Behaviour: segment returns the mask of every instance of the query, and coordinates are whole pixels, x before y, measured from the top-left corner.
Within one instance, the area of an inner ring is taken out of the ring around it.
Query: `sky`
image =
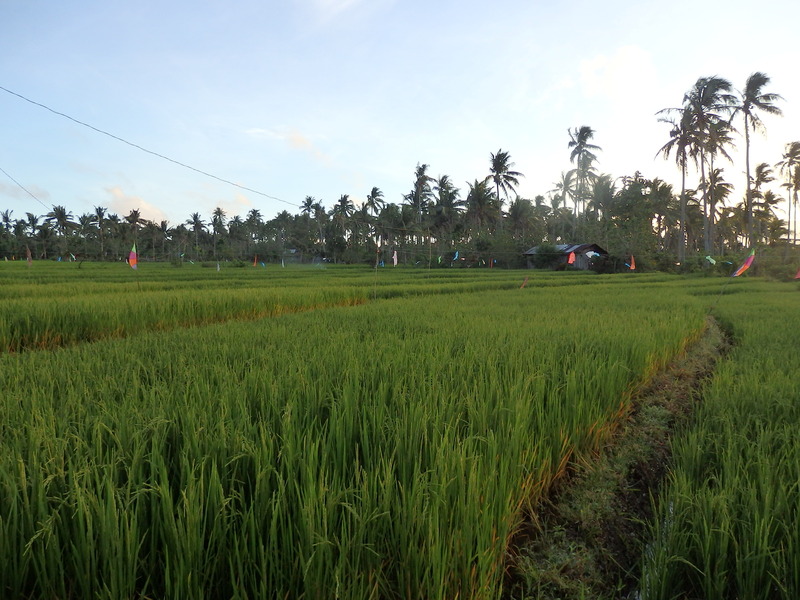
[[[516,192],[523,197],[547,196],[562,173],[571,169],[568,131],[587,124],[595,131],[599,172],[619,177],[640,171],[644,177],[665,179],[679,189],[681,176],[674,163],[657,155],[670,130],[655,114],[663,108],[677,107],[699,77],[719,75],[741,90],[751,72],[762,71],[772,79],[765,90],[780,94],[783,117],[764,116],[766,131],[753,137],[751,163],[779,161],[787,143],[800,139],[800,79],[797,75],[796,25],[800,20],[800,2],[785,0],[758,3],[730,0],[723,4],[698,1],[567,0],[563,2],[531,0],[229,0],[0,0],[0,147],[0,211],[12,210],[12,220],[47,213],[57,204],[77,217],[100,206],[123,217],[135,208],[145,219],[179,225],[197,211],[207,222],[217,206],[230,218],[257,209],[266,220],[285,210],[296,215],[305,196],[313,196],[328,209],[345,193],[359,206],[375,186],[388,202],[400,203],[412,187],[417,164],[428,164],[431,176],[448,175],[465,198],[470,183],[488,176],[491,153],[506,150],[522,178]],[[738,201],[745,189],[743,150],[721,165]],[[123,142],[50,111],[32,101],[129,142]]]

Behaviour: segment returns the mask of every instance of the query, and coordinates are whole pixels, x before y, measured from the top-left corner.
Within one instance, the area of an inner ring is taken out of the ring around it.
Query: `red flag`
[[[135,241],[129,254],[128,262],[132,269],[136,270],[138,263],[138,258]]]
[[[568,264],[570,265],[574,264],[575,260],[575,253],[571,251],[568,257]]]

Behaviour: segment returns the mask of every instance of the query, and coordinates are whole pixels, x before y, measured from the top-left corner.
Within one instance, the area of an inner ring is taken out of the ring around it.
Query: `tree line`
[[[29,213],[17,219],[10,210],[0,211],[0,255],[11,259],[24,257],[27,251],[39,259],[78,258],[97,260],[122,260],[135,242],[143,260],[241,261],[316,260],[376,264],[397,254],[405,264],[450,264],[457,250],[467,265],[524,266],[523,251],[539,244],[595,242],[618,256],[636,254],[638,263],[666,269],[685,263],[688,257],[728,254],[758,245],[796,245],[797,195],[800,188],[800,142],[790,142],[778,163],[754,162],[750,155],[752,132],[763,129],[762,114],[780,114],[779,95],[765,90],[770,78],[759,71],[750,76],[740,93],[723,77],[701,77],[684,96],[681,106],[660,110],[657,118],[669,125],[669,136],[657,154],[674,161],[681,174],[680,191],[658,178],[647,178],[638,172],[618,177],[596,171],[597,155],[603,148],[593,143],[595,131],[587,125],[568,130],[565,157],[570,165],[547,192],[528,200],[515,193],[523,174],[516,170],[509,151],[490,153],[486,174],[458,188],[448,175],[432,176],[429,164],[416,164],[408,191],[398,203],[386,201],[380,188],[374,186],[362,200],[343,194],[329,208],[312,196],[305,197],[295,215],[285,210],[268,219],[256,208],[243,215],[230,216],[219,206],[208,216],[195,212],[178,225],[144,219],[137,208],[120,217],[101,205],[77,217],[60,204],[44,215]],[[730,162],[737,135],[744,141],[746,179],[744,196],[738,201],[720,163]],[[775,212],[783,198],[772,188],[778,183],[790,195],[786,221]]]

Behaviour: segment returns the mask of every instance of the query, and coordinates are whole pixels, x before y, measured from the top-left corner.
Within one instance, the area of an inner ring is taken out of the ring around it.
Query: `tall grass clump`
[[[276,318],[143,334],[48,351],[0,355],[0,565],[0,596],[20,598],[496,598],[500,594],[508,545],[526,506],[534,503],[563,471],[570,457],[595,452],[627,410],[632,389],[699,335],[704,321],[702,301],[645,281],[623,284],[598,278],[597,284],[422,295],[284,315]]]
[[[645,558],[642,589],[644,599],[663,599],[681,597],[770,599],[792,599],[800,597],[800,442],[797,432],[800,425],[800,355],[796,350],[796,332],[800,327],[797,286],[750,281],[741,283],[721,296],[714,312],[734,336],[736,346],[705,387],[695,426],[674,444],[675,463],[668,490],[659,500],[658,516],[652,526],[653,542]]]

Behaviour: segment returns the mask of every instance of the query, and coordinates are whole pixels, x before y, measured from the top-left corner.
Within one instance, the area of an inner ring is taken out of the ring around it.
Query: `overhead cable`
[[[18,93],[12,91],[4,87],[0,86],[0,90],[4,91],[25,101],[42,108],[52,113],[65,118],[83,126],[147,153],[185,168],[246,191],[277,201],[294,206],[295,204],[285,200],[242,185],[179,161],[129,141],[102,129],[98,128],[64,113],[53,109],[43,104],[30,99]]]

